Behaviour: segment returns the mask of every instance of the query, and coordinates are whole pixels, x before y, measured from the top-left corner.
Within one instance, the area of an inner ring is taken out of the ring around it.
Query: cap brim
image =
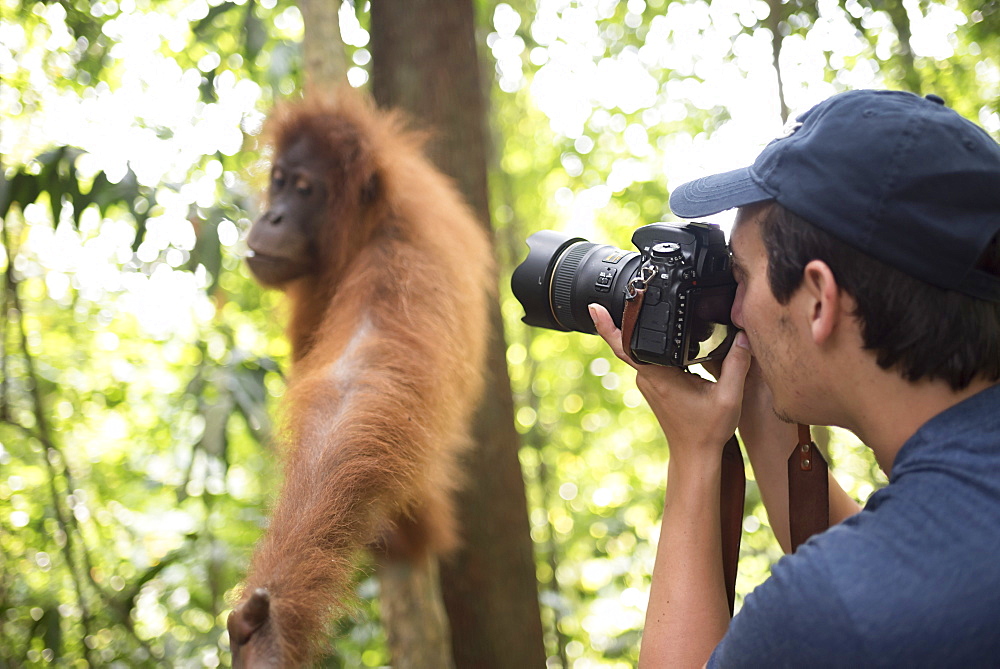
[[[698,179],[684,184],[673,191],[669,199],[669,207],[676,216],[687,219],[712,215],[726,210],[772,199],[773,195],[764,190],[752,176],[751,168],[747,167]]]

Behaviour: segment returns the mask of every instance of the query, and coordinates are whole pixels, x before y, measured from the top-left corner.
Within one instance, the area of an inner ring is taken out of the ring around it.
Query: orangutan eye
[[[307,179],[301,177],[296,180],[295,188],[299,194],[304,196],[309,195],[312,191],[312,187],[310,183]]]

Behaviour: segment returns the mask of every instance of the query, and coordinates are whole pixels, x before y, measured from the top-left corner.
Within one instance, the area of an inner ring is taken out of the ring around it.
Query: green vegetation
[[[301,83],[301,17],[291,0],[46,0],[0,0],[0,214],[2,225],[0,315],[0,666],[229,666],[224,628],[228,594],[240,578],[280,471],[269,442],[289,349],[279,330],[280,296],[257,288],[240,259],[263,170],[255,142],[261,119],[276,99],[296,93]],[[634,666],[664,492],[666,447],[628,372],[596,337],[527,329],[506,284],[529,233],[549,226],[625,246],[634,227],[666,217],[669,187],[712,170],[743,166],[782,127],[783,105],[798,111],[845,87],[892,87],[935,93],[997,137],[1000,127],[1000,7],[964,0],[812,2],[643,0],[478,0],[486,66],[495,67],[490,120],[496,148],[491,187],[508,351],[549,654],[568,667]],[[334,666],[378,666],[388,661],[374,597],[378,582],[361,577],[357,613],[340,625]],[[750,592],[780,555],[754,485],[750,483],[738,593]],[[829,433],[835,475],[862,500],[885,480],[851,435]],[[354,84],[368,78],[367,9],[359,2],[341,12]],[[780,50],[781,89],[772,63]]]

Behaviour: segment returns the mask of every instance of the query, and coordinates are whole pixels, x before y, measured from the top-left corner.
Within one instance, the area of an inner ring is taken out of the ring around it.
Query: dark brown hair
[[[1000,305],[936,287],[893,268],[842,242],[777,203],[769,203],[759,216],[761,238],[768,254],[768,277],[771,290],[779,303],[786,304],[802,282],[805,265],[816,258],[830,266],[840,288],[853,297],[857,304],[855,315],[861,321],[864,347],[875,352],[878,365],[885,369],[896,367],[907,381],[945,379],[955,391],[964,388],[977,377],[993,381],[1000,379]],[[978,268],[1000,277],[1000,236],[993,239],[980,259]],[[894,243],[890,238],[880,243]]]

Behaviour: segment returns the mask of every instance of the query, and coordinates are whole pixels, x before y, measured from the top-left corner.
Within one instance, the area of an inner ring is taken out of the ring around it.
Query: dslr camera
[[[631,239],[638,252],[627,251],[549,230],[538,231],[527,239],[529,254],[512,275],[512,291],[525,310],[525,324],[556,330],[596,333],[587,305],[595,303],[605,306],[620,329],[626,303],[645,289],[630,342],[625,342],[635,360],[652,364],[683,367],[724,356],[736,335],[729,316],[737,287],[731,271],[730,253],[722,230],[715,224],[691,222],[681,224],[657,223],[639,227]]]

